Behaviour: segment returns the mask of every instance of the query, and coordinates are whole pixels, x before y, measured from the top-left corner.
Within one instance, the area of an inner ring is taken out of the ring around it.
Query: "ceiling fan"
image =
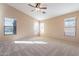
[[[45,10],[41,12],[44,14],[47,13],[44,11],[48,8],[46,7],[41,6],[41,3],[36,3],[35,5],[27,4],[30,6],[34,8],[35,9],[31,11],[33,12],[34,11],[38,11]]]

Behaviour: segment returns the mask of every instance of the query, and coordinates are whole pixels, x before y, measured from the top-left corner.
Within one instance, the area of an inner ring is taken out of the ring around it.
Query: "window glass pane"
[[[35,22],[34,25],[34,32],[35,34],[39,34],[39,29],[40,29],[39,25],[40,26],[39,22]]]
[[[10,18],[5,18],[5,26],[13,26],[14,19]]]
[[[68,18],[64,20],[64,23],[65,27],[70,27],[75,26],[75,22],[76,24],[75,19],[76,18]]]
[[[44,23],[40,23],[40,33],[43,34],[44,32]]]
[[[13,27],[9,26],[10,27],[6,26],[5,29],[5,34],[13,34]]]
[[[75,28],[67,28],[63,29],[65,30],[65,35],[68,36],[75,36]]]
[[[16,22],[15,18],[7,18],[6,16],[5,20],[5,24],[4,29],[5,34],[16,34]]]

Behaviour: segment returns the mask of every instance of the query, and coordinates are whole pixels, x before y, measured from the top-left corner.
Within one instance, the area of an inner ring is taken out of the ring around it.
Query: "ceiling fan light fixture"
[[[35,8],[36,11],[40,11],[40,8]]]

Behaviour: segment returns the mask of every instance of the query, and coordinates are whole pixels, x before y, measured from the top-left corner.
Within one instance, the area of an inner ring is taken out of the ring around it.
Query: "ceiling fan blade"
[[[36,8],[40,7],[40,3],[36,3],[36,6],[34,7],[38,7]]]
[[[31,10],[31,12],[35,11],[36,10]]]
[[[47,9],[47,7],[40,7],[40,9]]]
[[[45,14],[47,12],[43,11],[42,13]]]
[[[28,4],[29,6],[34,7],[36,7],[30,4]]]

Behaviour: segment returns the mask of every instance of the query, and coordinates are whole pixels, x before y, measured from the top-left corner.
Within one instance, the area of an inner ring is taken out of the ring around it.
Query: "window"
[[[40,23],[40,34],[43,34],[44,32],[44,23]]]
[[[71,17],[73,18],[68,18],[64,20],[64,30],[65,36],[70,36],[75,37],[75,35],[76,29],[75,31],[76,25],[76,21],[75,17]]]
[[[34,25],[34,32],[35,34],[39,34],[39,35],[44,33],[44,23],[39,22],[35,22]]]
[[[4,27],[4,33],[5,35],[16,34],[16,22],[15,18],[7,18],[6,16],[5,20],[4,24],[5,22]]]
[[[39,33],[40,29],[39,31],[40,27],[38,26],[40,26],[39,22],[35,22],[34,25],[34,32],[35,34],[39,34]]]

